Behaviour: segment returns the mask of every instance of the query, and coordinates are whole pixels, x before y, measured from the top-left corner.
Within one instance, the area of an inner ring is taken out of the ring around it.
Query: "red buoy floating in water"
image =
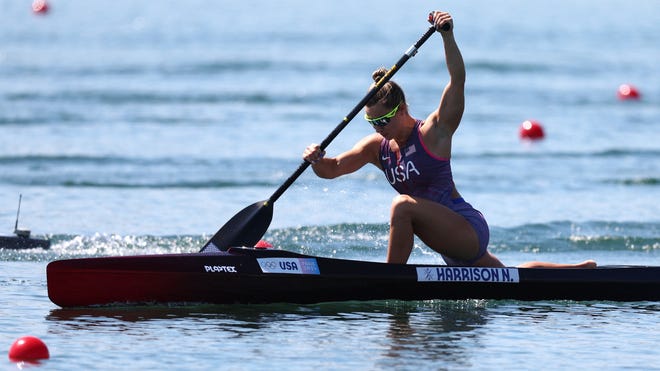
[[[272,244],[264,240],[261,240],[257,242],[254,247],[256,248],[263,249],[272,248],[273,246]]]
[[[621,84],[618,89],[617,94],[618,99],[623,101],[624,100],[639,100],[641,97],[641,95],[636,87],[632,85],[628,84]]]
[[[519,135],[521,139],[539,140],[544,138],[545,134],[542,126],[539,122],[532,120],[525,120],[521,125],[519,131]]]
[[[46,0],[34,0],[32,4],[32,9],[35,14],[45,14],[49,11],[49,6]]]
[[[50,358],[49,357],[49,352],[47,347],[43,341],[36,337],[32,336],[24,336],[15,341],[10,348],[8,356],[12,362],[31,361],[36,361]]]

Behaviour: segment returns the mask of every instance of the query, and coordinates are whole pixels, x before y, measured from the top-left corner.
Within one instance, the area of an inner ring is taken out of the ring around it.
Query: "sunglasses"
[[[383,127],[389,124],[391,120],[396,114],[401,103],[399,103],[389,112],[384,115],[381,116],[376,118],[371,118],[365,113],[364,117],[367,122],[374,126]]]

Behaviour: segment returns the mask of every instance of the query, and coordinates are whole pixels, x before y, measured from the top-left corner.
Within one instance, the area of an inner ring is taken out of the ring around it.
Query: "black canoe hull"
[[[390,264],[309,256],[285,251],[247,248],[230,248],[228,252],[109,257],[63,260],[51,262],[47,268],[48,293],[52,302],[62,307],[71,307],[114,304],[167,303],[311,303],[354,300],[500,299],[529,300],[598,300],[631,301],[660,300],[660,266],[610,266],[588,269],[471,268],[428,265]]]

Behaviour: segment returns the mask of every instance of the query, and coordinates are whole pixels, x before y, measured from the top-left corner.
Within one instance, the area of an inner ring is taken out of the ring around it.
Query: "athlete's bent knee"
[[[392,215],[399,215],[404,214],[411,210],[416,203],[412,197],[408,195],[398,195],[393,198],[392,204],[392,208],[391,206]]]

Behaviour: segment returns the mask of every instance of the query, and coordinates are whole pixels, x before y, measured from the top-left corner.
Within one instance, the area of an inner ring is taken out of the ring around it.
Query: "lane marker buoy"
[[[264,240],[261,240],[257,242],[254,247],[257,248],[263,249],[272,248],[273,246],[272,244]]]
[[[539,140],[544,138],[545,134],[542,125],[538,121],[530,120],[525,120],[521,125],[519,131],[519,135],[521,139]]]
[[[34,13],[39,14],[45,14],[47,13],[49,9],[49,5],[46,0],[34,0],[32,4],[32,9]]]
[[[50,358],[49,357],[49,352],[45,343],[39,338],[32,336],[23,336],[16,340],[9,349],[8,357],[12,362],[31,361],[36,361]]]
[[[639,100],[641,97],[641,95],[636,87],[632,85],[628,84],[621,84],[618,89],[617,92],[617,96],[619,100]]]

